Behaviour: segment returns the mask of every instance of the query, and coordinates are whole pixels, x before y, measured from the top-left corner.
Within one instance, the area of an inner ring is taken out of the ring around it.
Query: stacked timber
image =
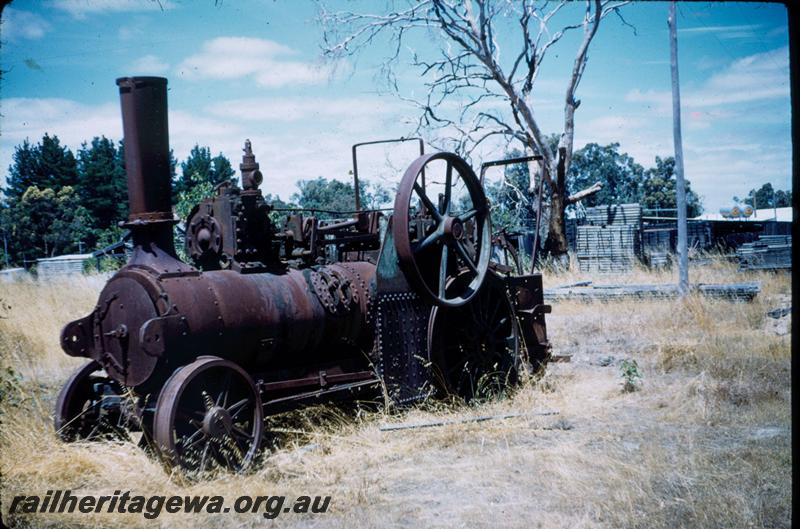
[[[641,218],[641,206],[637,204],[622,204],[586,208],[585,224],[577,227],[576,242],[576,254],[580,270],[586,272],[596,272],[613,273],[629,271],[633,266],[641,253],[640,240]]]
[[[640,225],[642,218],[642,209],[640,204],[635,203],[625,204],[605,205],[586,208],[585,218],[585,222],[590,225],[599,226]]]
[[[791,235],[761,235],[756,241],[740,245],[735,252],[739,261],[740,269],[747,270],[768,270],[791,269],[792,265],[791,261],[792,239]]]
[[[647,228],[642,230],[642,250],[643,256],[648,265],[653,268],[666,267],[669,263],[669,256],[674,247],[675,229],[670,227],[657,227],[655,228]]]
[[[630,270],[636,261],[638,253],[638,231],[635,226],[579,226],[576,241],[576,251],[580,271],[615,272],[622,272]]]
[[[703,250],[710,249],[713,245],[712,233],[710,223],[703,221],[689,221],[687,224],[687,243],[690,248],[703,249]]]

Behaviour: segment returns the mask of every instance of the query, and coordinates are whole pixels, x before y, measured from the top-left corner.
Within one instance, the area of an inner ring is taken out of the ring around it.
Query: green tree
[[[77,188],[77,192],[83,206],[88,210],[92,220],[91,227],[98,232],[108,229],[127,217],[127,185],[123,161],[113,141],[103,137],[95,137],[88,145],[85,141],[78,153],[79,182]]]
[[[353,183],[319,177],[312,180],[302,180],[297,183],[299,192],[292,195],[291,200],[296,203],[300,208],[318,210],[325,210],[318,213],[320,218],[329,218],[343,215],[332,212],[348,213],[354,211],[355,205]],[[384,206],[392,199],[389,191],[379,184],[371,184],[365,181],[360,181],[358,185],[361,189],[362,205],[363,209],[376,209]]]
[[[277,195],[267,194],[264,196],[265,202],[274,208],[281,209],[292,209],[300,207],[292,202],[286,202]],[[271,211],[269,215],[272,222],[275,226],[280,227],[283,223],[287,216],[291,214],[291,212],[285,211]]]
[[[644,169],[627,154],[619,152],[619,143],[612,143],[605,146],[601,146],[595,143],[589,143],[581,149],[574,152],[567,182],[569,195],[587,188],[599,181],[603,186],[600,191],[584,199],[583,203],[588,206],[623,203],[637,202],[641,194]]]
[[[765,183],[757,190],[751,189],[747,197],[740,199],[737,197],[733,197],[734,202],[740,202],[762,209],[777,207],[792,207],[792,190],[775,190],[771,183]],[[755,195],[755,206],[753,199]]]
[[[777,190],[775,194],[775,207],[792,207],[792,191],[790,190],[785,191],[781,190]]]
[[[32,146],[26,138],[21,145],[16,146],[12,157],[13,163],[8,169],[6,186],[2,191],[9,200],[14,200],[20,198],[27,188],[36,184],[38,180],[37,165],[36,161],[38,157],[36,151],[36,147]]]
[[[214,191],[214,187],[209,181],[202,181],[195,175],[191,177],[189,188],[179,193],[177,197],[177,202],[175,206],[175,212],[180,220],[185,222],[192,209],[203,200],[212,196]]]
[[[50,188],[40,189],[35,186],[30,186],[19,200],[11,204],[4,212],[3,225],[9,239],[9,243],[15,252],[17,262],[24,256],[30,259],[43,256],[50,256],[77,251],[89,234],[89,213],[80,203],[80,199],[71,186],[65,186],[57,192]]]
[[[187,192],[200,183],[209,183],[212,188],[225,181],[234,182],[234,171],[229,160],[221,153],[212,158],[209,147],[201,147],[196,144],[192,149],[187,159],[181,163],[181,177],[175,182],[173,194],[175,198],[182,194]]]
[[[211,180],[213,185],[215,186],[225,181],[236,182],[236,178],[234,177],[235,172],[229,160],[220,152],[217,156],[212,159],[212,167]]]
[[[675,161],[673,157],[661,158],[656,156],[656,166],[648,169],[645,173],[639,200],[643,208],[652,209],[676,209],[676,181],[674,171]],[[685,180],[686,190],[687,218],[698,217],[703,211],[701,200],[691,189],[690,180]]]
[[[12,201],[20,198],[30,186],[53,189],[57,194],[65,186],[75,187],[78,182],[78,173],[77,162],[72,152],[66,147],[61,145],[58,137],[45,134],[40,143],[32,147],[27,139],[21,145],[16,147],[12,156],[13,162],[9,168],[6,186],[3,193]]]

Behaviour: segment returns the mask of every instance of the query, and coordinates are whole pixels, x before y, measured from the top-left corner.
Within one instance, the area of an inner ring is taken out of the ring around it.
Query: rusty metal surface
[[[242,190],[249,191],[257,190],[263,180],[263,176],[259,169],[259,165],[255,160],[255,156],[252,150],[252,144],[248,138],[245,142],[243,160],[240,166],[240,170],[242,177]]]
[[[262,178],[249,140],[246,140],[241,168],[244,188],[240,189],[226,182],[217,186],[215,195],[204,200],[191,211],[187,219],[186,250],[196,267],[206,270],[231,270],[244,273],[279,272],[285,268],[279,257],[279,249],[276,245],[276,232],[269,215],[272,209],[266,202],[258,186]]]
[[[157,77],[127,77],[117,79],[122,107],[123,133],[125,140],[125,164],[128,180],[130,222],[140,221],[149,222],[163,220],[172,221],[169,143],[167,108],[167,79]]]
[[[425,399],[433,393],[425,357],[428,323],[431,307],[413,292],[384,293],[379,291],[377,300],[375,353],[378,357],[378,371],[384,382],[387,395],[392,403],[402,405]]]
[[[368,263],[349,263],[303,271],[291,270],[282,275],[266,274],[240,274],[230,271],[216,271],[191,275],[156,275],[141,269],[124,269],[112,278],[101,294],[99,303],[92,317],[93,337],[76,333],[74,342],[68,330],[89,326],[85,318],[67,326],[62,343],[80,345],[69,349],[68,353],[95,359],[116,379],[125,385],[136,386],[146,382],[159,363],[165,367],[176,366],[196,355],[225,351],[242,365],[257,368],[270,364],[282,366],[333,360],[344,349],[369,349],[371,334],[367,326],[368,286],[374,274],[374,266]],[[325,286],[313,287],[315,277],[328,277]]]
[[[242,189],[225,182],[193,209],[187,221],[186,247],[194,265],[179,260],[174,252],[168,158],[165,78],[124,78],[119,80],[131,214],[128,222],[134,247],[130,261],[107,282],[92,313],[64,326],[60,345],[67,354],[92,360],[68,381],[58,398],[55,424],[64,439],[86,438],[105,416],[139,429],[172,464],[194,471],[218,465],[239,471],[252,462],[262,435],[261,416],[322,399],[354,398],[368,391],[377,396],[381,381],[391,402],[400,405],[427,397],[434,390],[431,362],[452,372],[446,388],[469,398],[456,374],[466,363],[477,365],[469,380],[482,377],[495,357],[524,359],[524,352],[543,362],[549,353],[540,275],[517,277],[513,268],[488,270],[492,245],[488,204],[478,179],[464,161],[450,152],[425,155],[414,162],[403,177],[393,213],[384,223],[382,211],[358,211],[341,218],[322,218],[295,211],[280,222],[258,188],[263,178],[251,143],[246,141],[241,165]],[[447,161],[447,186],[454,171],[467,185],[473,208],[464,215],[451,214],[449,189],[435,205],[425,194],[426,163],[437,160]],[[475,362],[468,348],[492,342],[487,362]],[[469,341],[471,331],[493,329],[484,342]],[[248,424],[237,424],[236,404],[247,408]],[[492,315],[485,321],[466,321],[487,309]],[[425,240],[438,251],[427,254],[420,247]],[[412,215],[412,196],[424,204]],[[505,251],[502,236],[494,241]],[[233,405],[225,400],[235,393]]]
[[[521,352],[520,330],[512,302],[509,298],[505,278],[490,272],[480,290],[471,303],[457,307],[434,307],[431,311],[427,337],[427,346],[434,371],[433,380],[446,391],[468,400],[480,396],[484,397],[501,392],[508,385],[517,382],[520,372],[528,372],[527,360]],[[452,280],[448,288],[458,289],[460,283],[470,280],[463,275]]]
[[[159,397],[154,420],[154,439],[161,452],[172,464],[192,471],[203,472],[219,467],[239,471],[248,467],[256,456],[263,432],[263,414],[260,395],[251,377],[235,363],[214,357],[203,357],[177,370],[166,383]]]
[[[545,315],[551,312],[551,306],[544,303],[544,292],[541,273],[521,276],[513,276],[506,278],[511,293],[515,311],[521,330],[521,335],[532,371],[537,371],[543,368],[549,360],[551,353],[551,346],[548,340],[546,328]]]
[[[478,180],[471,168],[457,155],[450,153],[434,153],[422,156],[413,162],[404,175],[399,187],[394,209],[393,235],[399,260],[410,282],[426,301],[441,306],[456,306],[465,304],[476,294],[486,275],[490,258],[491,232],[488,203]],[[427,196],[424,186],[418,181],[424,173],[427,163],[441,159],[447,163],[444,199],[438,206]],[[452,190],[455,184],[453,177],[454,170],[468,188],[473,209],[458,215],[451,214]],[[453,277],[462,266],[468,267],[474,279],[457,291],[446,292],[446,280]],[[469,251],[466,239],[469,231],[464,224],[471,219],[476,225],[475,255]],[[417,198],[423,206],[420,210],[422,218],[412,216],[412,198]]]

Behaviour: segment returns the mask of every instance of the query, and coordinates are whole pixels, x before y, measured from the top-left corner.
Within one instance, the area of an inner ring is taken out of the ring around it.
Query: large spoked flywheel
[[[491,232],[488,203],[478,178],[466,162],[454,153],[441,152],[421,156],[413,162],[404,175],[395,201],[392,232],[401,268],[409,281],[423,298],[437,306],[452,307],[464,305],[476,295],[486,275],[491,255]],[[447,289],[448,280],[463,272],[469,274],[469,280],[454,289]]]

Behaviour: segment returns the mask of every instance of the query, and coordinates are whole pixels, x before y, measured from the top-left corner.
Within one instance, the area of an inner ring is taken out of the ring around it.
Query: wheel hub
[[[219,406],[215,406],[206,412],[203,422],[203,430],[205,434],[211,437],[221,437],[225,435],[230,431],[232,424],[232,420],[229,412],[225,409]]]
[[[444,219],[444,233],[448,236],[455,240],[461,240],[464,235],[464,229],[462,221],[455,217],[448,217]]]

